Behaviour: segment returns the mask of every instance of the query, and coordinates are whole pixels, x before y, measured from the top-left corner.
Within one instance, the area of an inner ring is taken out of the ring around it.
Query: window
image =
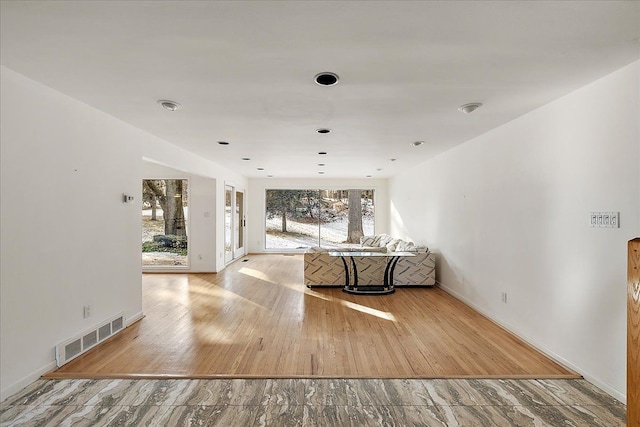
[[[142,266],[173,266],[184,267],[188,266],[188,240],[187,236],[188,202],[188,180],[178,179],[160,179],[156,180],[143,180],[142,209]]]
[[[361,235],[374,235],[374,190],[351,189],[347,190],[301,190],[269,189],[265,193],[266,219],[266,236],[265,240],[267,249],[291,249],[318,246],[330,248],[359,245]]]

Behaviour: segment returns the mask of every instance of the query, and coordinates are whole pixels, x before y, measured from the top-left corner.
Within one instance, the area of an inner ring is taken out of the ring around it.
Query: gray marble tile
[[[23,390],[7,399],[2,405],[2,409],[15,405],[45,405],[50,406],[55,404],[59,404],[63,405],[67,404],[71,405],[72,400],[82,391],[91,380],[38,380]]]
[[[436,405],[446,406],[455,405],[518,405],[517,399],[506,390],[500,382],[500,380],[463,380],[459,379],[451,380],[439,380],[424,380],[424,384],[430,397]]]
[[[390,380],[382,380],[382,384],[386,393],[390,400],[390,405],[408,405],[412,406],[425,405],[434,405],[434,403],[427,391],[422,380],[414,379],[394,379]]]
[[[208,415],[205,423],[197,424],[199,423],[183,424],[181,425],[188,425],[221,426],[225,427],[236,426],[251,426],[255,425],[255,421],[260,410],[264,409],[260,406],[247,406],[231,405],[229,406],[221,406],[213,407],[211,412]],[[181,424],[166,424],[167,426],[179,425]]]
[[[392,407],[395,414],[394,419],[397,426],[414,426],[437,427],[447,427],[447,425],[439,407],[430,405],[411,406],[405,405],[407,406],[396,406]]]
[[[113,379],[111,380],[45,380],[37,387],[10,399],[11,403],[36,406],[77,405],[101,406],[108,407],[119,405],[181,405],[185,394],[196,385],[192,380],[127,380]]]
[[[346,380],[345,382],[347,399],[346,403],[351,406],[384,405],[433,405],[433,402],[426,390],[421,380],[399,379],[395,380],[391,379],[369,379],[365,380]]]
[[[9,425],[17,419],[22,413],[27,411],[33,407],[30,406],[12,405],[1,408],[3,409],[0,412],[0,427],[5,427]]]
[[[180,406],[184,405],[189,396],[198,385],[198,381],[186,380],[145,380],[143,381],[135,381],[132,387],[127,390],[125,394],[121,396],[117,402],[118,405],[127,406],[143,406],[166,405]],[[102,395],[98,394],[93,398],[88,400],[87,404],[91,405],[99,402]]]
[[[305,386],[304,391],[304,404],[314,406],[337,405],[345,405],[347,401],[346,383],[344,379],[309,379],[304,381]]]
[[[337,403],[339,405],[357,406],[372,405],[390,405],[391,403],[389,398],[383,387],[382,380],[378,379],[365,379],[361,380],[347,379],[345,382],[346,401]]]
[[[266,381],[262,403],[266,405],[293,406],[300,406],[304,404],[305,386],[304,380],[298,379],[279,379],[275,380],[271,379]]]
[[[86,407],[69,405],[43,406],[14,406],[23,410],[16,412],[13,420],[7,420],[2,424],[7,426],[52,427],[56,427],[64,425],[71,426],[91,426],[96,424],[89,422],[92,420],[76,415]],[[75,420],[72,425],[69,420]]]
[[[203,405],[214,406],[220,404],[227,399],[225,395],[231,388],[230,380],[226,379],[214,380],[194,380],[195,382],[190,392],[184,401],[184,405]]]
[[[456,406],[441,406],[438,408],[442,411],[444,420],[448,427],[471,426],[510,427],[516,426],[520,427],[561,426],[569,426],[572,424],[565,424],[566,418],[561,414],[556,411],[552,424],[545,421],[531,411],[531,407],[523,406],[494,406],[482,405],[464,406],[458,405]],[[544,407],[549,408],[555,411],[558,407]],[[546,418],[551,418],[551,414]]]
[[[513,384],[507,384],[504,380],[482,379],[472,379],[468,380],[464,380],[462,384],[464,388],[468,390],[470,396],[474,398],[479,405],[520,405],[519,401],[512,391],[513,389]]]
[[[587,426],[620,427],[626,426],[626,409],[623,405],[607,406],[575,405],[577,406],[562,406],[557,408],[574,424],[568,424],[566,425]]]
[[[388,406],[325,406],[323,407],[312,407],[318,411],[312,416],[318,420],[318,425],[325,426],[334,426],[338,427],[349,426],[359,427],[366,426],[378,427],[383,426],[395,426],[400,425],[395,422],[394,417],[395,414],[392,407]]]
[[[0,408],[0,426],[136,426],[141,425],[164,426],[202,425],[241,426],[257,425],[294,426],[408,426],[412,425],[433,426],[600,426],[613,427],[625,425],[625,406],[584,380],[388,380],[374,379],[356,380],[324,379],[240,380],[39,380],[4,402]]]
[[[280,426],[284,427],[295,426],[312,426],[319,425],[314,416],[316,411],[309,411],[310,407],[299,405],[295,406],[283,405],[277,405],[273,404],[259,407],[255,422],[255,426]]]
[[[569,405],[595,405],[608,406],[623,405],[619,401],[604,392],[585,380],[547,379],[549,380],[536,380],[543,386],[547,392],[556,397],[562,404]]]
[[[173,406],[151,405],[142,405],[138,406],[116,406],[104,416],[91,425],[98,427],[135,426],[179,426],[202,425],[216,425],[208,422],[211,419],[220,418],[218,414],[213,415],[217,408],[212,406]]]
[[[266,384],[266,380],[242,379],[233,379],[225,383],[220,396],[220,400],[216,403],[219,405],[227,405],[244,406],[251,405],[255,406],[263,404],[263,397]]]
[[[0,403],[0,412],[1,412],[13,406],[18,405],[24,405],[29,403],[29,399],[33,400],[37,396],[38,390],[40,390],[51,382],[41,379],[39,379],[30,384],[16,393],[10,396],[5,400]],[[33,396],[30,398],[27,396]],[[43,393],[44,391],[40,392]]]
[[[517,399],[519,405],[528,406],[551,405],[558,405],[563,403],[548,391],[539,381],[531,379],[532,380],[505,380],[501,381],[503,387]]]

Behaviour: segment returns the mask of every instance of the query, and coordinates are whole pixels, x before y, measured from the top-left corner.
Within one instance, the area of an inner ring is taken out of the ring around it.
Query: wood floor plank
[[[47,376],[51,378],[106,378],[147,377],[197,378],[220,377],[256,378],[334,377],[355,378],[497,378],[579,378],[577,374],[559,365],[470,308],[438,288],[400,288],[393,294],[381,296],[348,295],[337,288],[306,288],[303,284],[303,261],[301,256],[251,255],[246,262],[236,262],[218,274],[149,274],[142,277],[144,318],[114,337]]]

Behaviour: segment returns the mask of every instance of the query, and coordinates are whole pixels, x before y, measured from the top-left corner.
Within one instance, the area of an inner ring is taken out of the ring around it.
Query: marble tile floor
[[[39,380],[0,404],[0,426],[304,426],[625,426],[625,406],[585,380],[517,380],[485,379],[430,380],[408,379],[226,379],[202,380],[131,380],[127,379],[93,380]]]

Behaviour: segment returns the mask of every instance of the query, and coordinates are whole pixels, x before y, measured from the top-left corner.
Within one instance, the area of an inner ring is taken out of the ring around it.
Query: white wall
[[[225,181],[246,188],[247,179],[227,169],[140,130],[115,118],[1,66],[1,224],[0,401],[55,367],[55,345],[122,311],[129,321],[142,317],[140,244],[141,228],[141,186],[144,170],[153,170],[149,161],[184,171],[192,181],[193,211],[199,217],[192,222],[192,271],[221,271],[224,267],[224,196]],[[123,192],[135,196],[134,204],[121,203]],[[83,305],[92,305],[92,317],[83,319]],[[211,212],[211,218],[204,218],[204,212]]]
[[[143,179],[189,179],[189,199],[187,223],[189,251],[188,250],[189,267],[178,270],[185,272],[216,272],[216,179],[203,177],[146,161],[143,161]],[[157,271],[162,270],[162,268],[152,267],[143,270]],[[166,271],[177,271],[175,269]]]
[[[131,204],[122,204],[122,193],[137,195],[141,192],[141,163],[140,140],[149,138],[140,131],[101,112],[2,67],[1,72],[1,252],[0,398],[3,399],[54,367],[54,349],[55,345],[122,311],[128,320],[141,314],[140,224],[140,196]],[[92,305],[92,317],[83,319],[83,305]]]
[[[248,213],[247,221],[249,237],[248,247],[250,253],[259,253],[268,252],[265,248],[265,190],[270,189],[348,189],[353,188],[374,189],[375,215],[375,233],[388,233],[389,227],[389,200],[387,179],[287,179],[269,178],[267,179],[249,179],[248,202],[252,208]]]
[[[619,399],[626,399],[626,242],[640,235],[640,142],[639,133],[640,65],[636,62],[577,91],[474,139],[390,180],[392,234],[424,241],[438,252],[438,278],[445,288],[492,318],[564,362]],[[587,221],[589,211],[620,211],[620,229],[588,228]],[[508,292],[508,303],[501,303],[501,292]],[[490,99],[483,109],[491,109]]]

